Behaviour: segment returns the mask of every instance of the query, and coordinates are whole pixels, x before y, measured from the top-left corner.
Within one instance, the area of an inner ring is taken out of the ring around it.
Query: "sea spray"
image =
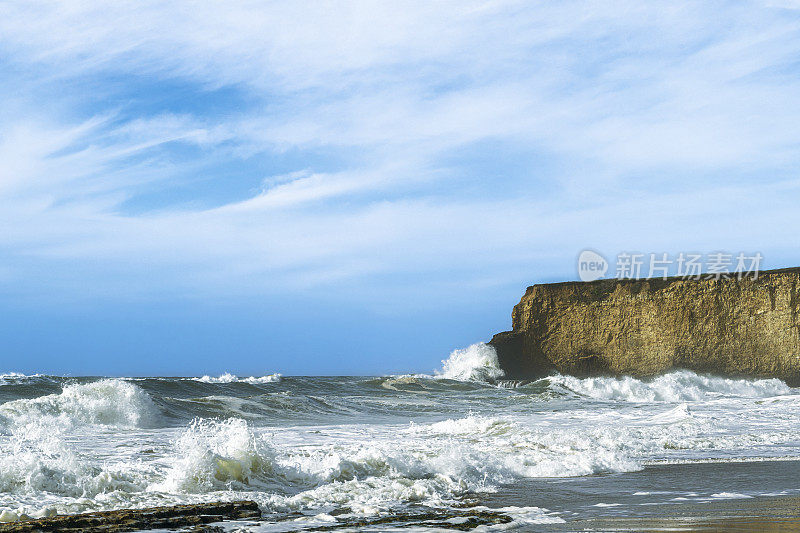
[[[200,382],[195,378],[144,378],[135,380],[43,377],[26,384],[0,385],[8,401],[0,406],[0,420],[6,433],[0,436],[0,510],[8,518],[40,514],[53,509],[60,513],[229,499],[254,499],[265,513],[264,529],[286,527],[285,513],[298,512],[296,527],[315,527],[323,523],[357,524],[380,519],[382,528],[394,528],[384,519],[403,521],[421,508],[446,520],[494,490],[501,498],[508,483],[515,485],[536,477],[550,478],[636,470],[653,463],[738,460],[793,456],[799,437],[800,393],[771,380],[719,380],[686,372],[649,380],[602,378],[579,379],[556,376],[512,388],[498,387],[483,369],[492,367],[491,351],[486,357],[452,357],[452,363],[472,359],[480,371],[455,372],[465,380],[428,376],[406,376],[401,378],[293,377],[255,386],[241,378],[220,384]],[[559,520],[532,508],[530,520]],[[505,512],[519,525],[525,520],[510,506]],[[38,386],[47,393],[31,399]],[[726,491],[722,485],[707,494]]]
[[[492,381],[503,377],[504,373],[499,364],[494,348],[484,343],[476,343],[464,349],[454,350],[447,360],[442,361],[442,369],[436,372],[436,377],[447,379],[463,381]]]
[[[561,387],[578,394],[595,399],[634,402],[679,402],[708,400],[721,397],[737,397],[760,398],[791,394],[793,390],[779,379],[762,379],[758,380],[736,379],[699,375],[686,369],[669,373],[649,380],[642,380],[628,376],[620,377],[592,377],[583,379],[564,375],[556,375],[546,378],[552,387]]]
[[[235,487],[243,488],[252,485],[258,485],[273,473],[272,465],[275,454],[264,437],[255,435],[244,420],[232,418],[224,421],[195,419],[174,443],[174,456],[170,462],[171,466],[163,481],[153,485],[152,489],[167,492],[205,492]]]
[[[96,427],[134,428],[148,426],[158,418],[158,411],[148,394],[135,385],[116,379],[107,379],[89,383],[65,385],[61,393],[10,401],[0,405],[0,417],[5,435],[0,442],[0,493],[19,494],[39,494],[36,501],[46,501],[55,497],[95,499],[103,494],[119,492],[131,494],[144,490],[146,472],[126,464],[95,464],[84,458],[85,452],[76,445],[70,433],[77,430],[82,431]],[[8,510],[7,517],[28,515],[37,516],[49,509],[37,506]]]
[[[159,412],[153,401],[145,391],[133,384],[119,379],[105,379],[99,381],[83,384],[69,384],[64,386],[61,394],[53,394],[30,399],[18,399],[0,405],[0,420],[4,419],[7,425],[25,425],[31,422],[41,423],[44,421],[64,427],[97,424],[121,427],[147,427],[153,425],[159,417]]]
[[[351,508],[385,511],[400,502],[416,502],[434,506],[448,505],[467,492],[491,491],[500,484],[528,475],[546,476],[573,475],[637,469],[638,465],[592,437],[561,435],[555,437],[531,431],[511,421],[470,416],[465,418],[421,425],[414,424],[392,431],[392,435],[364,428],[353,442],[308,443],[300,447],[276,445],[266,434],[251,427],[242,419],[195,421],[176,439],[170,468],[163,481],[152,485],[149,490],[173,493],[200,494],[219,490],[258,491],[252,496],[273,512],[346,505]]]
[[[143,490],[145,486],[142,480],[146,473],[140,468],[132,468],[127,464],[95,464],[85,458],[85,451],[75,444],[66,431],[72,426],[65,425],[60,417],[42,417],[16,421],[9,436],[3,437],[0,456],[0,493],[31,494],[40,494],[35,500],[47,500],[41,496],[46,493],[50,498],[54,495],[72,498],[96,498],[101,494],[119,491],[130,494]],[[39,511],[28,509],[27,514],[35,515]]]
[[[38,374],[32,375],[27,375],[22,373],[14,372],[6,372],[4,373],[0,373],[0,385],[13,384],[23,382],[31,378],[35,378],[40,376]]]
[[[246,377],[239,377],[236,375],[226,372],[216,377],[205,375],[198,378],[188,378],[190,379],[205,383],[220,383],[218,384],[237,383],[262,384],[279,382],[281,379],[281,374],[277,373],[258,377],[254,376]]]

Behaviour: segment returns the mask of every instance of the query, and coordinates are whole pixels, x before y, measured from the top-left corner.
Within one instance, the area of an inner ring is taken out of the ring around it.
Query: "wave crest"
[[[45,425],[31,424],[17,430],[11,438],[0,459],[0,493],[44,493],[75,498],[93,498],[99,494],[120,491],[131,493],[142,491],[146,487],[141,481],[144,473],[128,470],[120,466],[105,465],[101,467],[87,462],[72,447],[59,429]]]
[[[195,419],[174,444],[175,459],[163,482],[156,485],[153,489],[169,492],[204,492],[234,487],[242,488],[271,475],[273,471],[274,452],[267,442],[253,433],[243,419],[230,418],[224,421]]]
[[[792,393],[792,389],[779,379],[759,379],[755,380],[737,379],[700,375],[687,370],[680,370],[659,376],[651,380],[641,380],[630,376],[616,377],[592,377],[582,379],[570,376],[557,375],[546,378],[552,387],[565,389],[582,396],[597,399],[636,402],[680,402],[708,400],[723,397],[735,397],[758,398],[778,396]]]
[[[17,381],[25,379],[29,377],[35,377],[33,376],[28,376],[22,373],[14,372],[6,372],[4,373],[0,373],[0,385],[17,382]]]
[[[98,424],[121,427],[149,427],[158,417],[158,410],[151,398],[144,390],[131,383],[118,379],[106,379],[90,383],[65,385],[60,394],[53,394],[30,399],[13,400],[0,405],[0,416],[11,422],[12,425],[23,425],[31,423],[44,424],[57,424],[63,427]]]
[[[259,377],[254,376],[241,378],[236,375],[227,372],[217,377],[214,377],[206,375],[198,378],[189,378],[193,380],[205,383],[239,383],[260,384],[278,382],[281,380],[281,374],[277,373],[272,374]]]
[[[500,367],[495,349],[490,345],[483,343],[477,343],[465,348],[452,351],[447,360],[442,361],[442,369],[434,374],[437,378],[441,378],[462,381],[492,381],[504,377],[504,372]]]

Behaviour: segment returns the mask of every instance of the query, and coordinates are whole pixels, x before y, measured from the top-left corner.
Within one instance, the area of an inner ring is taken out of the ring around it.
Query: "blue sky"
[[[767,268],[797,265],[800,221],[800,4],[794,1],[756,2],[235,2],[44,2],[11,0],[0,7],[0,370],[81,374],[197,374],[206,373],[365,374],[432,370],[453,350],[509,328],[511,307],[532,282],[576,279],[575,258],[584,247],[602,252],[761,251]]]

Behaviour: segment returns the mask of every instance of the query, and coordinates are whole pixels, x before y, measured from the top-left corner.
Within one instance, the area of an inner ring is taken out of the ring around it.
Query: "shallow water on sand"
[[[669,463],[648,465],[639,471],[566,478],[525,479],[499,488],[497,492],[484,495],[481,503],[492,508],[513,505],[545,505],[565,519],[565,523],[551,526],[546,530],[559,531],[584,529],[597,531],[623,529],[640,531],[665,527],[669,524],[686,528],[691,524],[702,522],[716,523],[719,531],[721,520],[741,518],[765,518],[778,507],[784,506],[773,518],[791,518],[796,528],[800,530],[800,460],[757,460],[734,462],[707,462],[676,464]]]
[[[799,470],[792,459],[800,459],[800,392],[777,380],[730,380],[680,371],[650,380],[555,376],[530,383],[504,382],[491,349],[483,344],[454,352],[438,374],[377,377],[282,377],[276,374],[241,378],[231,375],[191,378],[71,378],[9,374],[0,377],[0,521],[47,514],[233,499],[257,500],[266,518],[257,531],[289,531],[312,528],[459,529],[562,528],[577,521],[607,518],[641,518],[647,507],[794,495],[797,477],[779,474]],[[748,481],[764,478],[761,490]],[[751,469],[737,481],[744,463]]]

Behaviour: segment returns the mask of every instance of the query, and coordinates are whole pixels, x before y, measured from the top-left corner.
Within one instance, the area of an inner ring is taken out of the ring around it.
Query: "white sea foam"
[[[652,463],[734,460],[754,456],[796,456],[800,395],[779,382],[726,380],[680,373],[662,381],[550,378],[550,387],[570,391],[571,399],[555,398],[550,405],[540,399],[546,380],[533,387],[512,390],[447,384],[430,378],[396,380],[396,390],[379,390],[375,400],[403,403],[440,417],[441,411],[430,406],[452,397],[451,419],[441,420],[423,415],[413,424],[401,413],[396,419],[370,418],[369,391],[375,388],[374,380],[363,380],[368,387],[354,391],[365,420],[334,419],[311,426],[280,422],[267,427],[252,426],[239,418],[197,420],[185,427],[166,427],[145,390],[129,382],[115,379],[64,387],[64,392],[31,400],[17,400],[0,405],[0,426],[12,432],[0,436],[0,511],[7,519],[50,512],[67,512],[227,499],[256,499],[266,512],[301,512],[310,525],[402,512],[417,503],[441,510],[465,504],[464,496],[493,490],[527,477],[560,477],[635,470]],[[264,397],[243,390],[245,398],[229,396],[227,391],[185,401],[231,404],[224,413],[257,411]],[[560,516],[538,508],[508,508],[512,526],[560,521]],[[291,382],[280,396],[288,405],[303,398]],[[185,384],[176,388],[147,384],[149,390],[185,390]],[[705,493],[725,498],[723,486]],[[675,382],[694,390],[678,395]],[[180,399],[167,396],[158,400],[170,406]]]
[[[437,441],[449,442],[458,437],[465,447],[464,457],[475,462],[471,465],[483,478],[499,483],[523,477],[564,477],[586,475],[603,472],[633,471],[641,467],[638,461],[604,428],[599,431],[574,431],[572,427],[539,429],[510,420],[470,415],[464,418],[444,421],[428,425],[412,425],[408,431],[415,432],[429,440],[435,436],[441,437]]]
[[[165,479],[154,485],[153,489],[168,492],[205,492],[227,488],[233,486],[246,487],[271,474],[275,455],[265,439],[256,436],[243,419],[229,419],[225,421],[207,420],[195,420],[177,440],[175,444],[175,457]]]
[[[279,445],[238,418],[225,421],[195,421],[176,441],[170,467],[163,480],[153,484],[149,489],[171,493],[201,494],[226,489],[238,492],[247,491],[268,510],[285,512],[345,506],[353,513],[367,515],[385,512],[397,504],[414,502],[436,507],[448,506],[466,492],[494,490],[495,486],[525,476],[581,475],[599,472],[637,469],[639,464],[619,454],[596,436],[568,436],[564,431],[555,436],[528,430],[510,421],[471,416],[432,424],[407,426],[399,432],[353,434],[351,441],[297,445]],[[538,510],[535,519],[556,520],[545,516]]]
[[[282,375],[278,373],[273,374],[259,377],[251,377],[241,378],[242,381],[253,384],[259,384],[277,382],[281,381]]]
[[[30,399],[18,399],[0,405],[0,417],[14,425],[24,425],[34,422],[40,424],[52,424],[57,423],[62,426],[97,424],[121,427],[145,427],[151,425],[158,417],[158,410],[150,397],[145,391],[133,384],[119,379],[105,379],[91,383],[66,385],[60,394],[53,394]]]
[[[582,379],[570,376],[558,375],[547,378],[552,386],[560,387],[584,396],[597,399],[636,402],[680,402],[708,400],[723,397],[763,398],[791,394],[793,390],[779,379],[764,379],[756,380],[736,379],[699,375],[687,370],[681,370],[662,375],[651,380],[642,380],[627,376],[618,378],[606,377],[594,377]]]
[[[146,471],[140,465],[95,463],[83,457],[88,450],[76,449],[68,432],[75,430],[90,430],[94,427],[136,428],[151,425],[158,417],[158,411],[148,394],[135,385],[116,379],[107,379],[91,383],[66,385],[60,393],[29,399],[14,400],[0,405],[0,418],[9,434],[0,438],[0,493],[8,494],[35,495],[30,499],[37,504],[13,509],[0,509],[6,513],[6,520],[51,513],[55,509],[45,504],[49,500],[65,498],[90,502],[104,494],[132,494],[143,490]],[[68,511],[83,510],[84,506],[74,508],[74,504]]]
[[[16,379],[28,377],[28,376],[22,373],[14,372],[6,372],[4,373],[0,373],[0,380],[11,379]]]
[[[258,377],[239,377],[230,373],[225,373],[216,377],[205,375],[198,378],[190,378],[190,379],[206,383],[233,383],[240,382],[254,384],[260,384],[278,382],[281,380],[281,374],[277,373]]]
[[[498,379],[504,376],[504,372],[500,367],[495,349],[491,346],[484,343],[477,343],[465,348],[452,351],[447,360],[442,361],[442,369],[435,373],[435,377],[463,381],[490,381]]]
[[[500,484],[526,477],[557,477],[639,469],[642,457],[665,450],[665,444],[679,442],[681,447],[705,446],[703,439],[708,429],[692,417],[684,417],[685,405],[662,411],[665,416],[644,414],[621,425],[618,419],[598,413],[582,418],[579,431],[574,423],[554,424],[557,420],[508,418],[471,415],[438,422],[400,426],[357,426],[306,431],[296,428],[277,434],[253,428],[241,419],[195,421],[175,439],[171,452],[150,465],[129,461],[87,464],[58,434],[36,433],[32,427],[0,461],[0,491],[7,493],[35,493],[87,500],[95,509],[164,501],[184,502],[213,498],[253,498],[267,511],[324,513],[333,508],[347,508],[350,514],[366,516],[389,512],[399,504],[418,503],[441,508],[455,504],[461,495],[475,491],[491,491]],[[559,517],[533,508],[516,512],[513,523],[539,523],[559,521]],[[26,512],[41,512],[29,507]]]
[[[507,506],[509,507],[495,508],[477,507],[476,510],[483,510],[504,513],[512,518],[512,522],[505,524],[496,524],[480,526],[472,531],[478,532],[518,529],[523,529],[527,526],[541,524],[549,524],[566,523],[564,519],[545,509],[537,507],[529,507]]]
[[[0,385],[13,384],[23,382],[31,378],[36,378],[41,376],[41,374],[35,374],[27,375],[23,373],[15,372],[6,372],[4,373],[0,373]]]
[[[441,492],[452,493],[454,489],[464,489],[457,481],[440,476],[408,450],[391,442],[376,442],[369,444],[358,441],[352,445],[318,446],[297,450],[293,447],[277,450],[263,434],[258,434],[242,419],[229,419],[225,421],[195,421],[176,441],[171,466],[163,482],[154,484],[152,489],[169,492],[201,493],[226,488],[237,490],[264,490],[260,497],[271,509],[294,510],[343,503],[363,509],[376,505],[383,507],[398,500],[414,501],[441,497]],[[286,496],[285,492],[297,492],[297,488],[306,489],[293,496]],[[270,494],[269,488],[278,490],[278,494]]]
[[[33,493],[64,496],[75,498],[93,498],[99,494],[117,491],[136,492],[145,488],[139,481],[143,472],[128,469],[123,465],[96,465],[84,460],[68,441],[60,427],[44,424],[31,423],[16,428],[15,433],[4,442],[0,456],[0,493]],[[34,515],[37,511],[28,509],[24,513]]]
[[[648,422],[655,424],[672,424],[694,419],[686,403],[682,403],[673,409],[662,413],[657,414],[650,418]]]
[[[219,376],[214,377],[207,375],[197,378],[190,378],[190,379],[206,383],[230,383],[238,381],[238,378],[235,374],[225,373]]]

